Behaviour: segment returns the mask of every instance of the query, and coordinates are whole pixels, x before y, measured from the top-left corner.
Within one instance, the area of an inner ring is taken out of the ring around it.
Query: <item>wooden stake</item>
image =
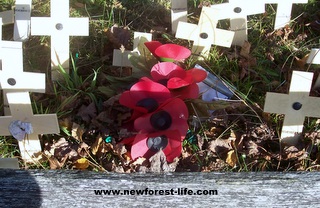
[[[172,29],[172,33],[175,34],[177,30],[178,24],[180,21],[183,22],[187,22],[187,0],[171,0],[171,19]]]

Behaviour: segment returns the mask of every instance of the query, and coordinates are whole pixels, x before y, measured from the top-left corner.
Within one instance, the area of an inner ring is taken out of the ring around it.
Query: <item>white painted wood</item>
[[[275,22],[274,27],[275,30],[283,27],[288,24],[291,20],[291,16],[292,6],[294,4],[299,4],[308,3],[308,0],[262,0],[267,4],[277,4],[277,10]]]
[[[17,158],[0,158],[0,169],[19,169],[19,163]]]
[[[14,11],[12,10],[8,10],[6,11],[0,12],[0,18],[2,18],[2,21],[3,25],[12,24],[14,23]]]
[[[171,0],[171,16],[172,32],[173,34],[176,33],[178,25],[178,24],[180,21],[185,22],[187,22],[187,8],[188,10],[187,4],[187,0]]]
[[[306,117],[320,117],[320,98],[316,97],[310,97],[309,95],[313,77],[313,73],[307,72],[297,71],[293,71],[292,78],[289,91],[289,94],[283,94],[267,92],[264,108],[265,112],[281,114],[285,114],[281,135],[281,140],[286,143],[290,143],[290,140],[301,133],[303,129],[303,124]],[[299,109],[294,109],[293,107],[294,103],[299,103],[303,106]]]
[[[114,49],[113,56],[113,66],[123,66],[132,67],[132,65],[130,61],[129,60],[129,54],[134,53],[138,53],[138,46],[140,41],[142,37],[146,38],[148,41],[152,41],[152,35],[151,33],[135,32],[134,32],[133,51],[126,51],[122,52],[122,51],[118,49]]]
[[[40,134],[52,134],[59,133],[59,127],[57,118],[56,114],[33,115],[30,97],[28,92],[11,92],[6,94],[10,108],[11,116],[4,116],[0,117],[0,135],[5,136],[9,136],[11,135],[8,128],[11,122],[17,120],[24,122],[30,122],[33,129],[33,133],[27,136],[23,141],[19,141],[19,146],[21,154],[22,159],[27,162],[33,162],[33,156],[37,155],[41,150],[41,145],[38,136]]]
[[[52,73],[52,79],[54,80],[59,79],[57,73],[55,69],[60,65],[68,72],[69,70],[69,36],[89,36],[89,18],[69,18],[69,0],[51,0],[51,17],[31,17],[31,35],[40,35],[51,36],[51,65],[53,70]]]
[[[244,42],[248,40],[247,37],[247,16],[257,14],[264,13],[265,11],[265,5],[263,2],[255,0],[229,0],[229,2],[220,4],[211,5],[211,7],[219,10],[220,12],[218,13],[216,18],[219,20],[228,19],[230,19],[230,29],[235,32],[234,38],[232,44],[242,46]]]
[[[312,49],[306,62],[309,64],[320,64],[320,49]],[[320,87],[320,76],[318,76],[316,81],[313,87],[315,89],[319,89]]]
[[[7,92],[16,91],[22,91],[41,92],[45,92],[46,83],[45,82],[45,73],[41,73],[23,72],[23,57],[22,42],[6,41],[0,41],[0,57],[2,63],[0,67],[0,89],[2,89],[4,96]],[[3,100],[4,106],[4,111],[5,115],[10,115],[9,107],[8,102],[5,95]]]
[[[216,9],[208,7],[204,7],[203,6],[198,25],[183,22],[179,22],[176,34],[176,38],[180,38],[194,41],[193,42],[192,53],[200,58],[207,57],[209,53],[212,44],[225,47],[230,47],[234,36],[234,32],[220,29],[216,28],[217,22],[218,20],[214,18],[217,16],[219,11]]]
[[[13,39],[16,41],[24,41],[28,39],[30,34],[31,26],[31,14],[32,0],[16,0],[15,8],[14,31],[14,35]]]
[[[307,60],[307,63],[310,64],[320,64],[320,49],[312,49]]]

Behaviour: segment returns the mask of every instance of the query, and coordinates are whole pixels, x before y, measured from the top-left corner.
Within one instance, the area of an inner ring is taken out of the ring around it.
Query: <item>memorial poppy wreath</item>
[[[174,44],[162,44],[157,41],[151,41],[144,44],[159,62],[152,67],[150,73],[150,77],[143,77],[128,90],[123,92],[119,99],[120,104],[132,109],[132,115],[130,119],[132,126],[138,133],[133,137],[125,139],[122,142],[131,147],[131,158],[134,160],[140,157],[149,158],[162,149],[168,162],[173,162],[174,158],[179,157],[182,150],[182,141],[184,140],[189,128],[188,123],[189,112],[184,100],[198,98],[199,96],[199,89],[197,83],[203,81],[207,75],[205,71],[195,68],[187,70],[175,63],[182,62],[192,54],[190,50],[182,46]]]

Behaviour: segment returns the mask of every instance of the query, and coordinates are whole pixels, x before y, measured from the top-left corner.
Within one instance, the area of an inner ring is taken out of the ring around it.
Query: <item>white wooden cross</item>
[[[320,64],[320,49],[312,49],[306,62],[306,63],[311,64]],[[314,88],[320,88],[320,77],[319,75],[314,85]]]
[[[23,122],[27,122],[31,123],[33,130],[32,134],[27,135],[25,139],[19,142],[19,146],[21,154],[22,159],[27,162],[34,162],[34,159],[41,150],[41,145],[38,136],[40,134],[50,134],[59,133],[59,127],[57,118],[56,114],[33,115],[30,97],[28,92],[11,92],[6,94],[10,109],[11,115],[9,116],[4,116],[0,117],[0,135],[5,136],[10,136],[11,134],[8,127],[14,121],[18,120]]]
[[[2,89],[4,95],[8,92],[13,91],[23,91],[40,92],[44,92],[46,84],[45,83],[45,74],[28,72],[23,72],[23,55],[22,42],[6,41],[2,41],[2,27],[0,27],[0,58],[1,62],[0,67],[0,89]],[[4,109],[5,115],[8,115],[9,111],[8,103],[5,95],[4,98]]]
[[[312,49],[307,60],[307,63],[312,64],[320,64],[320,49]]]
[[[187,0],[171,0],[171,19],[172,29],[172,33],[175,34],[177,30],[178,22],[187,22]]]
[[[293,71],[289,92],[289,94],[283,94],[267,92],[264,108],[265,112],[281,114],[285,114],[281,135],[281,141],[288,144],[294,144],[302,131],[305,117],[320,117],[320,98],[316,97],[310,97],[309,95],[313,77],[313,73],[309,72]]]
[[[123,66],[132,67],[132,65],[128,58],[130,53],[138,53],[138,46],[141,38],[143,37],[147,39],[147,41],[152,41],[152,34],[150,33],[134,32],[133,51],[122,51],[118,49],[114,49],[113,56],[113,66]]]
[[[192,52],[200,59],[203,58],[200,56],[206,57],[208,56],[212,44],[225,47],[230,47],[234,36],[234,32],[226,30],[216,28],[217,22],[218,20],[214,18],[218,15],[218,10],[213,8],[208,7],[204,7],[203,6],[198,25],[193,24],[184,22],[179,22],[176,34],[176,38],[180,38],[194,41],[193,42]]]
[[[235,32],[235,35],[232,44],[235,45],[242,46],[245,40],[246,42],[247,40],[247,16],[257,14],[264,13],[265,11],[265,4],[259,0],[229,0],[229,3],[226,3],[211,5],[212,8],[219,9],[220,11],[217,15],[216,19],[220,20],[225,19],[230,19],[230,29]]]
[[[17,158],[0,158],[0,169],[19,169],[19,163]]]
[[[30,19],[31,21],[31,14],[32,0],[16,0],[15,8],[14,29],[14,35],[13,39],[16,41],[24,41],[28,39],[30,34],[31,24]]]
[[[277,4],[277,10],[275,22],[274,27],[275,30],[285,26],[286,25],[290,22],[291,18],[291,14],[292,6],[293,4],[304,3],[308,3],[308,0],[262,0],[266,3],[264,4]]]
[[[28,140],[22,140],[19,144],[22,159],[28,162],[33,162],[32,157],[34,154],[41,151],[41,146],[38,138],[38,134],[47,133],[59,133],[59,128],[56,115],[39,115],[34,117],[32,111],[31,103],[28,91],[39,92],[45,92],[45,74],[26,72],[23,71],[22,42],[5,41],[1,41],[2,31],[0,28],[0,57],[1,61],[0,74],[0,89],[3,90],[5,110],[5,116],[0,118],[0,135],[5,136],[11,135],[8,128],[11,122],[17,120],[24,122],[30,122],[34,129],[34,134],[29,135]]]
[[[12,24],[14,23],[14,11],[12,10],[8,10],[6,11],[0,12],[0,18],[2,18],[2,23],[3,25]]]
[[[60,78],[56,70],[59,66],[59,64],[69,73],[69,36],[89,36],[89,18],[69,18],[69,0],[51,0],[51,17],[31,17],[31,35],[44,35],[51,36],[51,65],[53,70],[52,73],[52,79],[56,80]]]

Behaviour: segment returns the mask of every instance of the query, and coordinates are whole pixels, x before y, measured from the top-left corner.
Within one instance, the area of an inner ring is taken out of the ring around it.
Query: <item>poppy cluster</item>
[[[192,69],[186,70],[173,62],[183,61],[191,55],[191,51],[184,47],[174,44],[162,44],[157,41],[145,42],[146,46],[150,51],[159,61],[151,70],[151,78],[143,77],[128,90],[122,93],[119,100],[120,104],[132,109],[132,115],[131,120],[134,128],[138,133],[134,138],[124,143],[131,145],[131,158],[134,160],[140,157],[149,158],[160,150],[162,150],[166,156],[168,162],[173,162],[174,158],[179,157],[182,150],[182,143],[189,128],[188,123],[189,112],[184,100],[196,98],[199,96],[199,89],[196,83],[200,82],[205,79],[207,75],[203,70],[197,69]]]

